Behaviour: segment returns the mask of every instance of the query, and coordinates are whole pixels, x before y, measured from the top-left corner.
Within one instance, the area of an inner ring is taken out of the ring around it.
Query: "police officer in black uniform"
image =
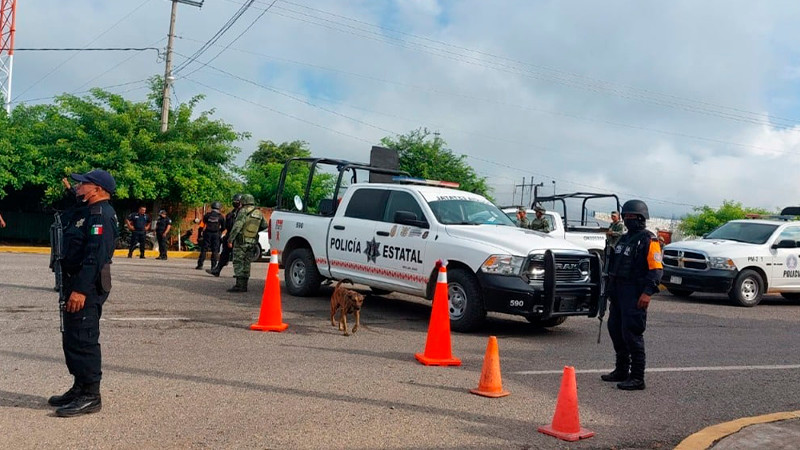
[[[616,355],[615,371],[601,376],[602,381],[618,382],[617,387],[624,390],[645,390],[644,374],[645,370],[645,349],[643,335],[646,327],[647,311],[652,295],[658,292],[663,267],[661,249],[658,240],[653,233],[645,229],[646,221],[649,217],[648,207],[642,200],[629,200],[623,206],[621,212],[627,232],[621,236],[609,258],[609,293],[610,303],[608,329]]]
[[[167,254],[168,246],[167,237],[170,230],[172,221],[167,215],[166,210],[162,209],[159,212],[159,216],[156,222],[156,232],[159,249],[159,256],[155,259],[167,260]]]
[[[144,206],[140,206],[138,212],[129,214],[126,220],[128,228],[131,232],[131,236],[128,257],[131,258],[136,245],[138,242],[140,249],[140,258],[145,259],[145,238],[146,232],[150,230],[151,224],[151,219],[146,213],[146,209]]]
[[[222,243],[222,251],[218,263],[210,269],[206,270],[206,272],[219,278],[222,268],[225,267],[230,260],[232,249],[227,245],[229,241],[228,237],[235,221],[237,215],[241,208],[241,204],[242,194],[235,194],[232,198],[232,203],[233,209],[225,216],[225,231],[221,241]]]
[[[201,247],[196,269],[202,269],[206,255],[206,251],[210,249],[211,253],[211,263],[212,269],[217,263],[219,258],[220,246],[220,237],[225,225],[225,217],[220,211],[222,206],[220,202],[216,201],[211,203],[211,211],[207,213],[203,216],[203,224],[201,225],[204,229],[203,234],[203,242]]]
[[[74,384],[66,393],[48,398],[48,403],[56,408],[57,416],[67,417],[100,411],[102,405],[100,393],[101,369],[101,351],[99,341],[99,323],[103,305],[108,297],[111,287],[111,277],[110,266],[118,233],[118,224],[114,210],[109,203],[110,196],[115,192],[116,182],[108,172],[101,170],[94,170],[85,174],[73,174],[72,178],[79,182],[75,190],[79,203],[61,216],[68,220],[63,222],[63,258],[61,262],[63,273],[63,287],[67,300],[64,310],[62,344],[68,370],[74,377]]]

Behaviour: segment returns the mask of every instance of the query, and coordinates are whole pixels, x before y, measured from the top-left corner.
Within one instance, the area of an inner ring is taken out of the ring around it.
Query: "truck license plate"
[[[682,278],[678,276],[671,276],[670,279],[670,283],[675,284],[681,284],[682,282]]]

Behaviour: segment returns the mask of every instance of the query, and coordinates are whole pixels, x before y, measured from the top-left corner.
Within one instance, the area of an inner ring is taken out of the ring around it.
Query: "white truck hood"
[[[477,244],[495,247],[500,252],[524,257],[534,250],[563,250],[578,251],[586,253],[586,249],[559,238],[529,230],[516,227],[493,225],[449,225],[445,227],[448,235],[461,240],[471,240]]]
[[[753,244],[721,239],[697,239],[699,240],[682,241],[671,244],[665,247],[665,250],[672,249],[677,249],[701,251],[711,256],[720,256],[735,257],[742,253],[752,254],[753,249],[759,246],[758,244]]]

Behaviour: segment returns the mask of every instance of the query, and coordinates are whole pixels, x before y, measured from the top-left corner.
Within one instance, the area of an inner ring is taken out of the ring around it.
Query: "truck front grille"
[[[704,254],[699,252],[677,249],[665,249],[663,256],[663,264],[667,266],[692,270],[696,270],[700,271],[709,269],[709,264],[708,257]]]
[[[579,283],[590,282],[590,256],[583,254],[557,253],[554,252],[556,272],[556,282]],[[527,276],[528,282],[544,282],[545,267],[543,254],[532,254],[528,259],[524,274]]]

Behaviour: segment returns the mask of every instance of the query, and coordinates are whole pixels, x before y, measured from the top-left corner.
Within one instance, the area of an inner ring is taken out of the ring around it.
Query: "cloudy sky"
[[[200,106],[254,136],[241,144],[240,163],[256,148],[258,140],[306,140],[315,155],[367,161],[370,147],[383,137],[425,127],[436,132],[481,175],[488,178],[498,204],[511,204],[515,185],[532,180],[558,192],[585,191],[616,192],[624,200],[636,197],[646,200],[654,214],[666,217],[683,214],[700,205],[718,206],[725,198],[771,209],[800,204],[800,14],[800,2],[736,0],[630,1],[504,0],[255,0],[233,26],[198,58],[190,59],[245,4],[246,0],[206,0],[202,8],[179,4],[176,31],[174,100],[184,101],[201,92],[208,97]],[[165,47],[171,2],[164,0],[39,0],[18,2],[16,47]],[[165,69],[155,52],[38,52],[19,50],[14,56],[13,101],[31,103],[46,102],[54,95],[102,86],[138,101],[146,96],[145,79]]]

